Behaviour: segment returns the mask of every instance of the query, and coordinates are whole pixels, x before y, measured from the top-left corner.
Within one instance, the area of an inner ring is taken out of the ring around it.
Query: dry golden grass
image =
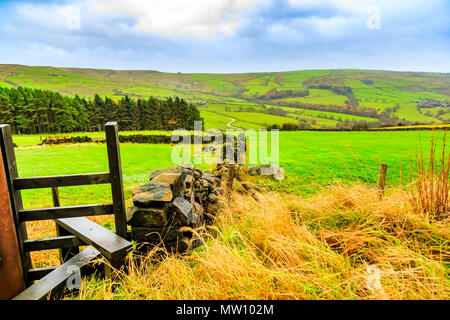
[[[450,286],[448,270],[449,254],[449,218],[439,220],[429,219],[415,212],[410,204],[408,192],[400,190],[389,190],[384,198],[380,200],[375,189],[357,185],[349,186],[335,185],[312,197],[308,198],[271,192],[257,195],[259,202],[245,194],[233,193],[230,202],[223,202],[214,226],[208,228],[205,243],[186,256],[167,254],[162,259],[159,250],[149,253],[144,262],[139,265],[130,258],[128,274],[121,274],[114,284],[106,280],[94,278],[84,280],[78,299],[354,299],[448,299]]]
[[[429,160],[424,159],[422,149],[416,163],[417,178],[411,184],[411,194],[410,201],[416,213],[425,215],[429,219],[444,219],[448,217],[450,212],[450,185],[448,181],[450,170],[450,154],[446,154],[446,133],[443,138],[442,153],[438,159],[436,155],[436,144],[431,137]]]

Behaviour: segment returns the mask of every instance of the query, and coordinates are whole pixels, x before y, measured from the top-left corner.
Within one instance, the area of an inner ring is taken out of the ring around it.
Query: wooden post
[[[18,216],[19,211],[23,209],[22,199],[20,190],[15,190],[13,180],[18,177],[18,173],[15,156],[12,138],[12,134],[10,125],[4,124],[0,126],[0,145],[5,169],[6,181],[8,188],[13,215],[19,249],[20,258],[22,265],[24,281],[26,286],[32,283],[28,279],[27,273],[31,266],[31,261],[30,254],[25,252],[23,249],[23,242],[28,239],[25,222],[20,222]]]
[[[127,240],[127,235],[126,212],[124,196],[122,171],[120,151],[118,132],[118,127],[116,122],[108,122],[105,126],[107,148],[111,181],[111,185],[116,231],[117,234]]]
[[[226,186],[226,190],[227,194],[230,194],[232,192],[233,188],[233,183],[235,175],[236,169],[234,164],[228,164],[227,166],[228,170],[227,177]]]
[[[385,164],[381,163],[379,168],[378,185],[378,195],[380,199],[383,197],[384,193],[386,178],[387,168],[387,164]]]
[[[51,187],[52,192],[53,206],[56,207],[60,207],[59,192],[58,187]]]
[[[60,263],[62,264],[80,252],[79,247],[76,247],[72,248],[61,248],[59,249],[60,257]],[[60,207],[60,200],[58,187],[51,187],[52,192],[53,206],[56,207]],[[68,236],[72,235],[71,233],[57,224],[55,222],[56,228],[56,233],[58,237],[63,236]]]
[[[21,261],[15,225],[13,215],[10,204],[9,194],[7,184],[2,155],[0,151],[0,300],[8,300],[14,297],[24,290],[25,286]]]

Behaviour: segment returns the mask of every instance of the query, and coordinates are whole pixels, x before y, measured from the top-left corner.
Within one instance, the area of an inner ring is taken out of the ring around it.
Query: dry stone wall
[[[168,250],[183,252],[197,243],[196,239],[194,230],[209,223],[215,211],[221,187],[221,180],[219,176],[215,176],[211,173],[200,170],[191,165],[184,165],[177,167],[171,167],[166,169],[153,171],[150,175],[150,182],[138,187],[133,190],[133,206],[127,209],[127,223],[131,226],[133,238],[137,242],[146,244],[150,247],[163,243]]]
[[[211,224],[217,211],[219,196],[224,190],[226,182],[230,182],[228,178],[230,165],[224,164],[218,164],[211,172],[199,170],[192,165],[183,165],[151,172],[149,182],[134,189],[132,198],[133,206],[127,209],[127,222],[131,227],[133,240],[140,243],[140,251],[145,251],[161,244],[165,246],[168,251],[175,252],[184,252],[200,243],[199,237],[205,225]],[[284,171],[280,166],[267,166],[242,167],[249,175],[265,175],[277,180],[284,179]]]

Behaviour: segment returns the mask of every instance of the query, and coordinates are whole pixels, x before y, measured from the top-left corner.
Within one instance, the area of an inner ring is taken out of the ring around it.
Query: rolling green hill
[[[202,74],[166,73],[155,71],[122,71],[93,69],[34,67],[18,65],[0,65],[0,86],[7,87],[24,86],[34,88],[53,90],[69,95],[92,96],[96,93],[118,99],[126,95],[133,97],[144,97],[153,96],[161,98],[179,96],[197,104],[206,123],[205,127],[222,129],[235,126],[245,128],[259,128],[266,125],[303,122],[308,124],[311,128],[342,126],[361,121],[375,123],[380,120],[384,123],[395,124],[399,122],[441,122],[450,120],[450,74],[414,72],[402,72],[367,70],[313,70],[265,73],[219,74]],[[418,103],[426,101],[437,103],[435,107],[420,108]]]

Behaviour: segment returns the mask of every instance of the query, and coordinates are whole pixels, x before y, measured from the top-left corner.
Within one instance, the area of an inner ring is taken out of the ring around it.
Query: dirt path
[[[241,128],[233,126],[232,127],[232,123],[236,122],[236,119],[234,118],[231,119],[233,120],[226,125],[229,127],[235,129],[241,129]]]

